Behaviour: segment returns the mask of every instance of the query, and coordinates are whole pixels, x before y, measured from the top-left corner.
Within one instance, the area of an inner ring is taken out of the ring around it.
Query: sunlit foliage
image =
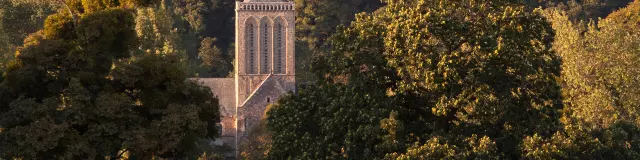
[[[185,60],[188,58],[186,52],[183,48],[181,38],[176,27],[173,26],[175,16],[173,14],[166,5],[163,4],[159,6],[155,7],[138,8],[136,12],[136,31],[140,41],[138,49],[141,52],[136,54],[153,54],[177,56]]]
[[[269,114],[269,126],[274,133],[271,158],[280,157],[322,159],[345,159],[362,157],[413,158],[426,152],[445,158],[522,158],[520,145],[527,136],[537,134],[551,136],[560,125],[559,120],[562,104],[559,85],[555,82],[560,73],[560,60],[551,49],[554,33],[549,22],[537,11],[531,14],[522,6],[505,1],[466,0],[446,1],[392,1],[383,9],[373,14],[360,14],[352,24],[331,39],[332,53],[315,61],[314,71],[320,80],[309,87],[301,88],[296,95],[284,98]]]
[[[563,93],[565,107],[562,119],[563,129],[550,138],[544,138],[536,135],[528,137],[524,145],[527,157],[540,159],[555,158],[565,159],[569,158],[584,159],[638,159],[640,155],[639,135],[640,131],[638,117],[638,99],[640,86],[638,86],[640,66],[638,66],[640,46],[638,40],[640,33],[638,26],[638,18],[640,14],[640,3],[635,2],[626,7],[613,13],[596,24],[592,22],[586,32],[578,31],[577,27],[563,11],[549,10],[547,16],[553,23],[553,27],[557,32],[554,48],[563,59],[562,72]]]

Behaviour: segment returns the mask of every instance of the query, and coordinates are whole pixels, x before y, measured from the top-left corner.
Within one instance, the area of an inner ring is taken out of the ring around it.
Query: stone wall
[[[293,2],[287,2],[283,0],[251,0],[243,2],[236,2],[236,71],[235,80],[237,112],[237,118],[236,122],[237,130],[236,134],[238,143],[244,140],[247,133],[247,128],[253,128],[252,126],[257,125],[262,118],[267,105],[275,102],[283,95],[290,91],[295,91],[295,8]],[[284,52],[283,59],[278,62],[276,56],[277,42],[275,33],[279,33],[274,25],[279,23],[284,26],[285,30],[282,36],[284,40]],[[254,37],[252,41],[248,37],[252,33],[248,33],[247,24],[257,24],[258,27],[253,29],[253,33]],[[264,24],[267,24],[268,31],[267,42],[268,47],[264,47],[263,35],[264,33]],[[283,64],[283,72],[274,74],[274,64]],[[265,67],[261,61],[265,60],[264,54],[264,49],[267,49],[270,57],[265,58],[269,68],[263,68]],[[253,60],[248,52],[253,49]],[[248,72],[252,66],[256,72]],[[254,42],[253,46],[247,46],[250,42]]]
[[[236,145],[236,134],[237,130],[236,121],[237,111],[236,113],[237,106],[235,102],[235,78],[194,78],[190,80],[194,80],[202,85],[209,87],[214,95],[218,98],[220,107],[221,119],[220,126],[221,132],[220,139],[216,140],[215,144],[218,145],[225,145],[225,144],[233,149],[237,148]]]

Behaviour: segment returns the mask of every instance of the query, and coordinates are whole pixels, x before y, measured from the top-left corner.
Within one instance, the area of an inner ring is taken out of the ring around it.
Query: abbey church
[[[295,16],[294,3],[287,0],[245,0],[236,2],[235,57],[235,78],[200,78],[196,80],[212,89],[213,94],[218,97],[221,106],[220,111],[222,115],[221,122],[222,133],[221,138],[217,141],[218,145],[225,144],[237,151],[241,149],[238,144],[245,139],[249,130],[259,123],[267,106],[277,100],[283,95],[290,91],[295,91]]]

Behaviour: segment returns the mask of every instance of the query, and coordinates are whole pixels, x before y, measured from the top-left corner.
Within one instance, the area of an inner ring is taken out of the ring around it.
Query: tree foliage
[[[537,11],[531,14],[522,6],[504,1],[478,1],[470,0],[442,1],[400,1],[392,1],[383,9],[373,14],[360,14],[349,27],[345,28],[330,40],[332,48],[331,53],[314,61],[314,71],[320,80],[311,86],[300,89],[297,94],[286,97],[268,114],[269,126],[273,132],[273,147],[270,154],[272,158],[280,157],[322,159],[345,159],[367,157],[389,158],[393,159],[420,158],[413,156],[428,153],[444,158],[520,158],[523,150],[521,145],[527,136],[537,134],[550,137],[560,125],[559,120],[562,104],[559,87],[555,79],[560,75],[560,60],[551,49],[554,33],[549,22]]]
[[[373,12],[384,4],[379,0],[361,0],[339,1],[317,0],[295,0],[297,13],[296,26],[296,35],[298,39],[307,42],[312,48],[321,47],[324,42],[328,38],[335,33],[337,25],[348,25],[351,21],[355,20],[355,14],[362,12]]]
[[[600,18],[604,18],[611,13],[619,9],[624,7],[634,0],[566,0],[562,1],[554,0],[523,0],[529,5],[533,7],[538,7],[551,8],[561,10],[566,12],[566,14],[572,22],[577,23],[581,21],[587,22],[592,20],[596,21]]]
[[[43,29],[27,37],[15,60],[11,61],[0,84],[0,136],[0,157],[8,159],[16,158],[33,159],[91,159],[120,158],[124,155],[137,158],[148,159],[155,157],[195,157],[201,155],[195,147],[198,138],[214,138],[218,136],[215,125],[219,120],[218,102],[209,89],[187,79],[186,64],[173,54],[162,54],[148,53],[132,59],[132,53],[136,52],[139,42],[136,32],[135,15],[132,6],[141,7],[151,5],[150,1],[96,1],[88,0],[78,1],[70,0],[66,2],[77,17],[73,18],[67,11],[63,10],[47,17]]]
[[[227,77],[232,70],[233,72],[233,67],[228,67],[220,64],[221,68],[210,68],[217,66],[212,66],[203,60],[201,55],[203,49],[214,47],[219,49],[225,58],[224,62],[229,64],[233,61],[235,52],[233,46],[235,26],[233,19],[235,15],[235,0],[168,0],[167,2],[172,9],[174,15],[179,15],[176,19],[175,25],[177,26],[182,42],[182,46],[185,48],[190,60],[191,65],[197,67],[195,74],[200,77]],[[211,39],[217,39],[214,41]]]
[[[14,46],[10,43],[9,37],[6,32],[2,31],[4,32],[0,32],[0,71],[4,71],[7,64],[13,57],[13,50]],[[3,24],[1,19],[0,21],[0,29],[4,28],[3,27]],[[0,76],[0,80],[1,82],[3,76],[1,73]],[[0,16],[2,16],[1,13],[2,13],[0,10]]]
[[[169,9],[165,4],[154,7],[137,8],[136,19],[136,31],[139,38],[139,45],[138,49],[144,54],[160,54],[165,55],[178,56],[185,60],[188,58],[181,44],[181,38],[177,30],[174,26],[174,15],[167,10]]]
[[[48,15],[54,13],[58,6],[52,3],[46,3],[41,1],[25,0],[6,0],[1,2],[0,3],[0,22],[2,23],[2,27],[0,29],[6,36],[10,38],[8,43],[14,46],[21,46],[24,39],[30,34],[37,31],[43,27],[44,21]]]
[[[539,9],[530,13],[522,6],[500,1],[460,1],[390,1],[388,6],[374,14],[358,16],[355,22],[330,39],[332,48],[331,53],[314,60],[314,71],[319,80],[280,100],[278,104],[268,115],[268,127],[273,133],[273,145],[268,158],[333,159],[373,158],[396,159],[498,159],[503,158],[520,159],[638,159],[638,112],[638,82],[638,32],[639,3],[635,2],[597,22],[592,22],[585,29],[561,8],[550,8],[542,15]]]
[[[7,0],[0,2],[0,71],[5,71],[9,61],[10,61],[14,58],[15,51],[18,46],[22,46],[24,38],[25,38],[31,33],[32,33],[43,27],[44,20],[47,16],[55,11],[58,6],[48,2],[29,0]],[[4,76],[0,74],[0,80]]]
[[[562,80],[565,107],[562,119],[563,129],[550,138],[545,138],[538,136],[528,137],[525,145],[527,149],[527,157],[533,158],[588,159],[638,159],[640,151],[637,135],[640,131],[638,127],[638,88],[638,60],[638,37],[640,32],[637,25],[640,14],[640,3],[635,2],[624,8],[611,14],[607,18],[595,23],[591,23],[587,31],[582,33],[564,12],[550,9],[547,14],[558,34],[554,43],[554,48],[563,60],[561,81]]]
[[[225,55],[223,51],[214,44],[218,39],[210,38],[206,38],[202,41],[198,56],[201,61],[201,65],[200,66],[201,70],[198,75],[206,77],[226,77],[232,73],[229,72],[233,70],[233,62],[232,64],[233,57],[230,57],[230,55]]]

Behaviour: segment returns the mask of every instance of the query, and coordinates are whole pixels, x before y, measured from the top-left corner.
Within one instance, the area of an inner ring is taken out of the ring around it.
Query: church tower
[[[295,90],[295,11],[294,2],[287,0],[246,0],[236,2],[236,59],[235,64],[236,111],[237,115],[236,126],[237,130],[236,135],[238,150],[242,149],[240,144],[250,132],[263,117],[266,107],[274,102],[287,92]]]

